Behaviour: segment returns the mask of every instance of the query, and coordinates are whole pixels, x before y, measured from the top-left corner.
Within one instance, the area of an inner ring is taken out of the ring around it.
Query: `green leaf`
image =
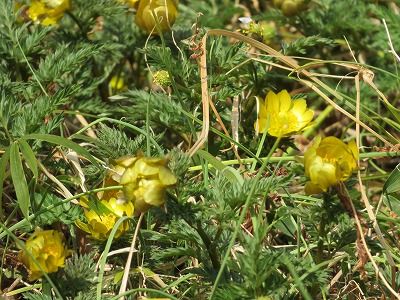
[[[213,156],[209,153],[203,150],[198,150],[196,153],[210,164],[229,180],[232,183],[238,183],[243,184],[244,181],[243,178],[237,170],[231,167],[225,165],[215,157]]]
[[[0,160],[0,219],[2,219],[3,215],[2,207],[2,203],[3,185],[4,181],[6,177],[6,168],[9,160],[10,154],[10,148],[7,148]]]
[[[69,202],[58,205],[62,200],[62,199],[52,194],[42,192],[33,194],[31,201],[32,206],[32,210],[37,216],[32,222],[35,226],[44,227],[44,225],[50,225],[56,222],[61,222],[67,225],[73,224],[79,217],[82,213],[80,207],[76,205],[73,205]],[[43,210],[50,206],[54,206],[50,210],[44,211]],[[37,211],[41,211],[40,213],[36,213]]]
[[[15,190],[19,207],[22,213],[27,220],[29,213],[30,200],[28,188],[20,156],[18,144],[13,142],[10,149],[10,163],[11,175]]]
[[[47,134],[31,134],[24,136],[23,139],[29,139],[40,140],[66,147],[73,150],[79,154],[86,158],[92,163],[98,167],[100,167],[98,163],[95,159],[87,150],[76,143],[66,138],[65,138],[58,136]]]
[[[394,170],[392,172],[386,181],[383,188],[383,192],[390,194],[400,191],[400,164],[398,164]]]
[[[33,173],[36,180],[38,177],[38,166],[35,154],[28,143],[24,140],[19,140],[18,143],[23,156],[26,162]]]

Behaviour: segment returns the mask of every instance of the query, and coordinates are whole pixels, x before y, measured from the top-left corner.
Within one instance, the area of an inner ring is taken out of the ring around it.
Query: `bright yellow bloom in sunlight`
[[[271,91],[269,91],[264,102],[260,100],[259,107],[258,118],[254,125],[257,133],[261,132],[262,133],[267,132],[269,135],[277,137],[282,137],[297,133],[305,128],[312,120],[314,113],[312,110],[308,109],[305,99],[298,99],[292,100],[289,94],[286,90],[283,90],[277,94]]]
[[[41,277],[45,273],[52,273],[58,271],[58,269],[64,267],[65,258],[71,254],[71,251],[66,248],[63,241],[63,236],[60,232],[53,230],[36,230],[25,243],[25,248],[19,254],[19,258],[25,265],[29,271],[29,280],[35,280]]]
[[[139,27],[149,33],[152,32],[152,34],[158,34],[158,31],[164,32],[170,30],[176,19],[178,13],[177,9],[178,5],[178,0],[140,0],[136,15],[136,22]],[[158,23],[159,28],[155,27]]]
[[[70,8],[70,0],[31,0],[31,4],[28,13],[29,17],[36,23],[40,23],[46,26],[50,25],[54,25],[63,16],[64,12]]]
[[[126,202],[120,199],[115,198],[111,198],[108,200],[101,200],[100,202],[103,207],[98,209],[98,211],[89,208],[87,199],[84,198],[79,202],[85,207],[84,214],[87,220],[87,224],[77,220],[76,224],[79,228],[88,233],[94,238],[100,240],[106,240],[118,219],[123,216],[133,216],[134,210],[134,205],[130,202]],[[118,228],[114,237],[117,238],[129,229],[129,223],[125,220]]]
[[[166,165],[167,163],[166,159],[142,157],[125,157],[116,161],[117,165],[115,168],[117,173],[120,172],[115,178],[123,186],[124,196],[127,201],[132,201],[135,208],[135,213],[138,214],[146,211],[152,206],[160,206],[164,204],[165,200],[166,189],[174,185],[177,181],[176,177],[175,177]],[[121,170],[124,170],[122,174],[121,176]]]
[[[305,174],[311,179],[306,183],[305,190],[306,194],[315,194],[327,191],[328,187],[333,186],[348,179],[357,167],[357,162],[359,155],[358,149],[354,141],[349,142],[347,145],[337,138],[335,137],[327,137],[322,139],[318,136],[314,140],[311,146],[306,151],[304,155],[304,160]]]

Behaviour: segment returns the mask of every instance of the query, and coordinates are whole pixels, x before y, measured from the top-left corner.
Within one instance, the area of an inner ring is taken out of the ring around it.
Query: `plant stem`
[[[267,131],[265,131],[262,136],[260,143],[259,142],[258,148],[256,154],[256,158],[259,158],[259,156],[262,150],[265,140],[267,133]],[[251,167],[250,172],[254,172],[257,162],[257,160],[254,160]]]
[[[119,295],[125,293],[129,276],[129,272],[133,255],[135,248],[137,238],[139,231],[144,215],[143,211],[139,217],[135,230],[132,240],[128,256],[126,263],[122,280],[119,292]],[[124,297],[123,296],[119,299],[123,299]]]
[[[216,250],[214,242],[212,241],[211,240],[203,229],[200,222],[198,220],[196,225],[197,225],[196,229],[203,241],[206,246],[207,250],[211,260],[213,266],[216,270],[220,268],[220,262]]]

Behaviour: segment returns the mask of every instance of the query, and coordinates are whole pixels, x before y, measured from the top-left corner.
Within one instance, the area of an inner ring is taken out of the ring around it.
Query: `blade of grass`
[[[4,217],[2,208],[3,206],[2,200],[3,188],[3,184],[7,174],[6,173],[7,163],[8,165],[10,153],[10,148],[7,148],[0,160],[0,220],[3,220]]]
[[[69,139],[54,135],[46,134],[31,134],[24,136],[22,139],[28,140],[29,139],[46,141],[47,142],[65,147],[73,150],[87,159],[96,166],[100,168],[99,164],[93,156],[84,148]]]
[[[21,139],[21,140],[18,141],[20,149],[25,160],[29,167],[33,173],[35,178],[37,179],[38,177],[38,166],[35,154],[30,146],[26,141]]]
[[[105,267],[107,256],[111,247],[114,237],[118,229],[123,222],[131,218],[129,217],[121,217],[115,224],[109,236],[105,247],[103,251],[99,260],[99,271],[97,288],[96,297],[97,300],[101,300],[102,298],[102,290]]]
[[[18,145],[15,141],[10,148],[10,163],[11,175],[14,186],[18,204],[21,211],[26,220],[29,216],[30,199],[28,187],[23,168]]]

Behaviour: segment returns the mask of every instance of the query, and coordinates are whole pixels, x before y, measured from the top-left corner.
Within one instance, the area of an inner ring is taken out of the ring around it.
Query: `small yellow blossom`
[[[174,23],[176,19],[178,12],[177,10],[178,2],[177,0],[140,0],[136,15],[136,22],[139,27],[149,33],[152,32],[152,34],[158,34],[158,31],[164,32],[169,30]]]
[[[260,132],[262,133],[266,132],[272,136],[278,137],[282,137],[297,133],[305,128],[309,124],[313,117],[314,113],[313,111],[307,108],[305,99],[298,99],[292,100],[289,94],[285,89],[277,94],[271,91],[269,91],[264,102],[260,100],[258,118],[254,125],[256,132]]]
[[[123,76],[113,76],[110,81],[109,84],[109,88],[113,91],[120,91],[126,88],[126,87]]]
[[[130,202],[126,202],[120,199],[115,198],[111,198],[108,200],[101,200],[100,202],[104,209],[98,209],[103,212],[97,212],[89,208],[88,204],[87,199],[81,199],[80,203],[85,207],[84,212],[85,216],[87,220],[87,224],[77,220],[76,224],[79,228],[88,233],[92,235],[92,237],[99,240],[103,240],[107,239],[110,233],[118,219],[123,216],[133,216],[134,208],[133,204]],[[129,229],[129,223],[125,220],[119,227],[116,232],[115,238],[121,237],[120,236]]]
[[[335,137],[328,137],[321,139],[321,137],[316,137],[310,147],[306,151],[304,155],[304,164],[306,176],[310,178],[305,187],[306,194],[315,194],[327,191],[328,187],[338,184],[339,182],[347,180],[355,169],[357,168],[357,162],[359,154],[357,147],[354,141],[349,142],[347,145]]]
[[[40,23],[45,26],[54,25],[63,16],[64,12],[70,8],[70,0],[31,0],[31,4],[28,13],[29,17],[36,23]]]
[[[29,271],[29,280],[35,280],[41,277],[45,273],[52,273],[58,271],[58,269],[64,267],[65,258],[71,254],[71,251],[66,248],[63,241],[63,236],[60,232],[53,230],[36,230],[25,243],[25,248],[19,254],[19,258],[25,265]]]
[[[158,71],[153,74],[153,82],[158,85],[164,87],[168,86],[171,84],[171,80],[168,71],[162,70]]]
[[[116,167],[121,173],[121,168],[125,169],[122,174],[116,175],[115,179],[123,186],[124,196],[127,201],[132,201],[135,208],[135,213],[138,214],[147,211],[152,206],[159,206],[164,205],[166,189],[172,186],[176,183],[177,179],[172,173],[166,165],[167,161],[165,159],[142,157],[133,157],[132,156],[122,158],[116,161],[117,165]]]

